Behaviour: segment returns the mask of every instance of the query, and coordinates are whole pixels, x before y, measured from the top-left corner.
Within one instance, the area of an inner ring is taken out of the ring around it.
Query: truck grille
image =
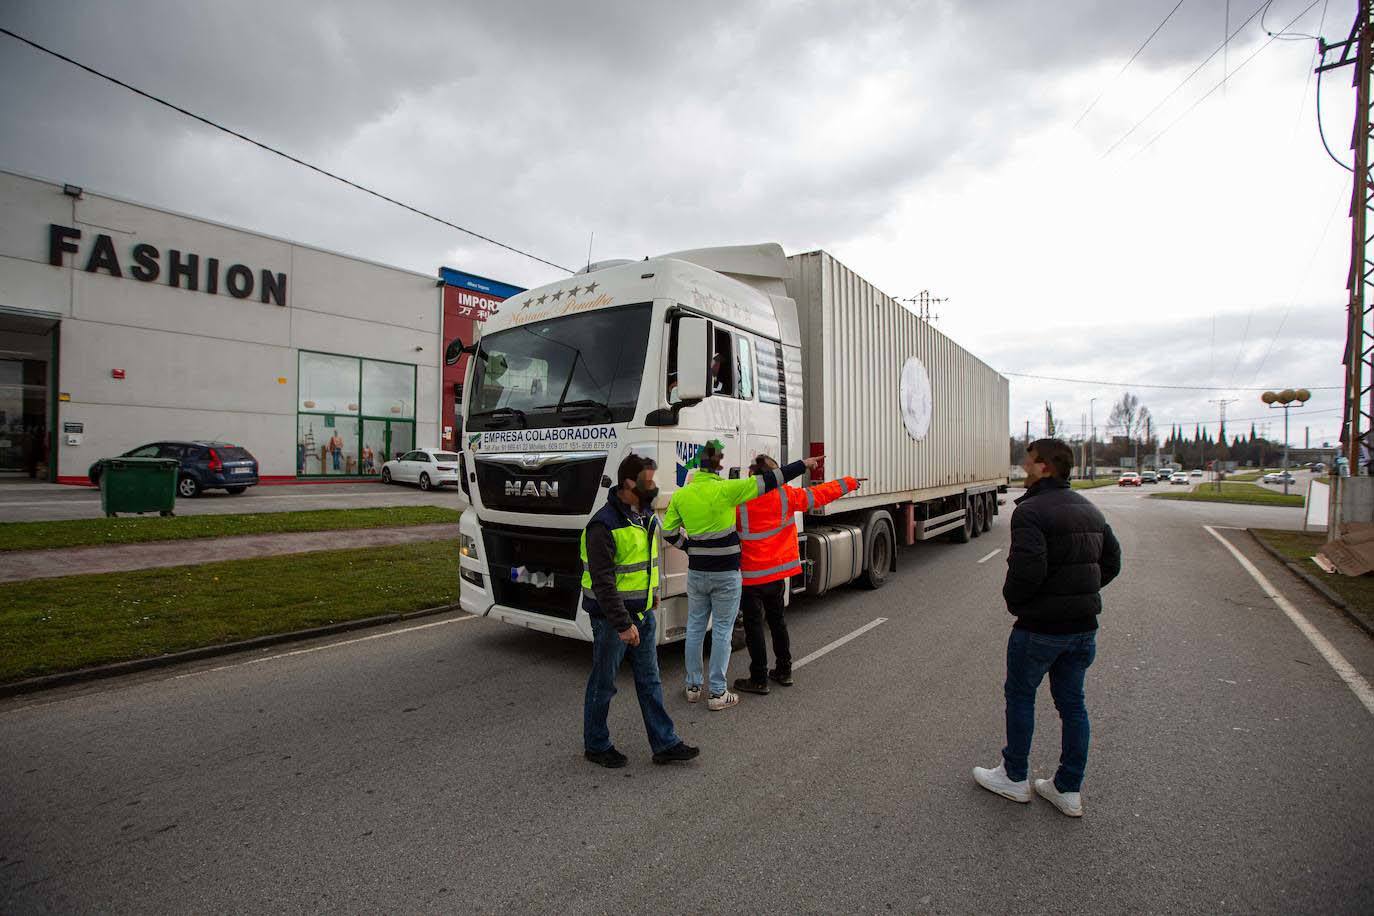
[[[546,456],[544,463],[533,466],[522,465],[520,456],[476,457],[477,482],[482,503],[487,508],[505,511],[560,515],[586,515],[591,511],[602,491],[601,482],[607,458],[605,453],[592,455]]]
[[[580,552],[581,530],[563,530],[522,527],[484,523],[482,529],[487,561],[491,574],[492,595],[497,604],[568,620],[575,619],[580,602],[582,567]],[[523,566],[529,571],[553,575],[554,587],[541,587],[512,581],[512,571]]]

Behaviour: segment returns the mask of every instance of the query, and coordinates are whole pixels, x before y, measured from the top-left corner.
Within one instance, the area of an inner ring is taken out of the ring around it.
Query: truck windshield
[[[569,423],[624,422],[632,418],[638,398],[647,344],[651,306],[650,302],[557,318],[504,330],[482,338],[472,377],[467,428],[473,431],[496,429],[552,427]]]

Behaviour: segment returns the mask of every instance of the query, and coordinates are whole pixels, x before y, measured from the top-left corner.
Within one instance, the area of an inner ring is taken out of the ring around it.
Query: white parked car
[[[459,486],[459,455],[455,452],[433,449],[418,449],[404,454],[398,458],[384,463],[381,470],[381,479],[383,483],[401,482],[417,484],[422,491],[445,485]]]
[[[1288,483],[1292,484],[1295,480],[1294,476],[1288,472],[1276,472],[1264,475],[1262,482],[1268,484],[1280,484],[1284,483],[1286,478]]]
[[[1201,478],[1204,477],[1204,472],[1200,469],[1194,469],[1189,472],[1189,477]]]
[[[1173,475],[1169,478],[1170,485],[1190,485],[1190,481],[1187,475],[1180,472]]]

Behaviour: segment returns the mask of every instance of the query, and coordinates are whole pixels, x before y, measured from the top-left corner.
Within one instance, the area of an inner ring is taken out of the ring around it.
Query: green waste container
[[[179,461],[171,458],[123,458],[104,459],[101,463],[100,485],[102,510],[108,518],[119,513],[138,513],[157,512],[166,517],[173,514],[178,479]]]

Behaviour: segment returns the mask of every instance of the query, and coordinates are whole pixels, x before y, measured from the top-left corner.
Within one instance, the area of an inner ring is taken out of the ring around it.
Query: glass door
[[[407,421],[385,421],[387,425],[387,441],[386,452],[392,459],[415,448],[414,435],[414,423]]]

